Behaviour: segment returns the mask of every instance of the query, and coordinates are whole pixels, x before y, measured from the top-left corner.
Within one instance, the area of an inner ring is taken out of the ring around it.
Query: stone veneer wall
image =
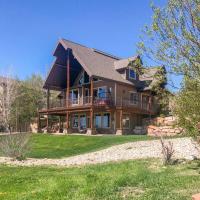
[[[175,126],[176,124],[176,118],[172,116],[168,117],[159,117],[151,119],[145,119],[144,118],[143,123],[146,128],[147,135],[152,136],[172,136],[180,134],[183,132],[183,129]]]

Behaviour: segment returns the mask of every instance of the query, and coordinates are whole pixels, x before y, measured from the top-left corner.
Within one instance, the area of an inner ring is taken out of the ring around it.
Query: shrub
[[[5,156],[11,157],[11,158],[19,160],[24,160],[27,153],[30,149],[29,143],[30,135],[31,134],[25,133],[20,133],[18,134],[11,134],[4,136],[0,139],[0,150],[3,154]]]
[[[173,164],[172,156],[173,156],[175,151],[174,150],[172,142],[168,141],[170,142],[165,142],[162,137],[160,138],[162,149],[163,159],[164,165],[169,165]]]

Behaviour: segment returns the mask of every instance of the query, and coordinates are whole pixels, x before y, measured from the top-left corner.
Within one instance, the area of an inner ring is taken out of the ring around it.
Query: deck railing
[[[49,107],[50,109],[63,108],[67,106],[69,107],[88,106],[94,104],[92,105],[99,106],[118,106],[125,107],[136,108],[148,111],[152,111],[154,112],[156,111],[158,107],[157,106],[154,102],[151,102],[151,104],[148,102],[141,101],[140,99],[138,100],[131,101],[130,99],[118,98],[116,100],[116,105],[115,103],[112,99],[111,97],[93,97],[93,101],[91,96],[86,96],[82,97],[70,99],[67,102],[66,99],[59,99],[55,100],[52,102],[50,102]]]
[[[91,96],[85,96],[83,97],[75,98],[67,100],[65,99],[57,99],[52,102],[50,102],[49,107],[51,109],[56,108],[60,108],[68,106],[70,107],[83,106],[87,106],[92,104],[97,106],[101,106],[110,105],[108,106],[114,105],[112,99],[109,97],[93,97],[93,101]]]
[[[156,112],[156,111],[158,107],[154,102],[147,102],[143,101],[140,99],[131,100],[129,99],[125,99],[121,97],[122,98],[117,98],[116,102],[116,106],[126,107],[135,108],[141,109],[143,110]]]

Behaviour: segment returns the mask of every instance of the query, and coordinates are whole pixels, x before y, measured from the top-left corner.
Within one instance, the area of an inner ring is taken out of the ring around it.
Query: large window
[[[106,98],[106,94],[107,90],[106,92],[106,87],[100,87],[102,88],[98,88],[98,97],[101,98]]]
[[[109,128],[110,126],[110,113],[104,113],[102,114],[95,114],[95,127],[98,128]]]
[[[82,129],[86,128],[87,124],[86,126],[86,115],[84,114],[85,115],[80,115],[80,129]]]
[[[103,87],[101,87],[94,89],[94,97],[101,98],[101,99],[105,99],[107,96],[107,87],[105,86]]]
[[[74,128],[78,128],[78,115],[73,115],[72,122],[72,127]]]
[[[139,100],[139,96],[138,93],[134,92],[130,92],[130,104],[132,104],[137,105]]]
[[[129,69],[129,78],[132,79],[136,79],[136,74],[134,70],[133,69]]]
[[[104,115],[103,113],[102,120],[102,128],[109,128],[110,126],[110,113],[105,113]]]
[[[100,114],[96,114],[95,117],[95,127],[97,128],[101,128],[101,115]]]

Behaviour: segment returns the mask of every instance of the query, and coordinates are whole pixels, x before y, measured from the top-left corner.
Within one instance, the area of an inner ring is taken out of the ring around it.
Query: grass
[[[159,160],[137,160],[119,163],[113,163],[91,166],[87,166],[80,168],[36,167],[15,167],[0,165],[0,200],[42,200],[46,199],[51,200],[129,200],[161,200],[165,199],[176,200],[190,200],[192,194],[200,192],[200,167],[197,161],[185,164],[163,167]]]
[[[29,157],[36,158],[59,158],[71,156],[80,154],[94,151],[102,149],[113,145],[125,143],[126,142],[146,140],[150,140],[152,138],[147,136],[141,135],[142,136],[137,135],[125,136],[84,136],[76,135],[62,136],[48,135],[40,134],[42,135],[37,134],[32,136],[30,141],[31,145],[31,150],[28,154],[27,156]]]

